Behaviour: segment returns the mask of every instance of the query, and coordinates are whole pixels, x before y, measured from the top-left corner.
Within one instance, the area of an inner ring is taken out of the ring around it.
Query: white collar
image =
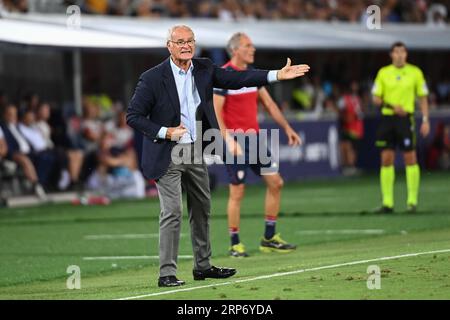
[[[190,71],[192,73],[194,66],[193,67],[193,62],[191,59],[191,63],[190,66],[187,71],[185,71],[181,68],[176,65],[173,61],[171,57],[169,58],[171,67],[174,74],[178,74],[182,75],[186,74]]]

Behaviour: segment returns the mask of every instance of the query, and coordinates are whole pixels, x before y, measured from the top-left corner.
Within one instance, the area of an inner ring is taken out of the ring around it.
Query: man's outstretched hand
[[[287,57],[287,62],[285,66],[280,70],[277,73],[277,80],[287,80],[296,78],[304,75],[309,71],[310,67],[306,64],[296,65],[291,66],[291,59]]]

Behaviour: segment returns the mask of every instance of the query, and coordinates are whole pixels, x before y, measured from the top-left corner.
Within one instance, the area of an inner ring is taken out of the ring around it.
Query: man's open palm
[[[287,57],[287,62],[285,66],[282,69],[278,71],[277,75],[277,79],[280,80],[287,80],[296,78],[304,75],[308,72],[310,68],[309,66],[305,64],[297,65],[291,65],[291,59]]]

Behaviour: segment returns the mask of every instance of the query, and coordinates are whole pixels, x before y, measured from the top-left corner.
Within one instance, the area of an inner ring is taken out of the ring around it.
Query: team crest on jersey
[[[243,179],[245,175],[245,171],[244,170],[240,170],[237,172],[237,176],[239,180],[242,180]]]

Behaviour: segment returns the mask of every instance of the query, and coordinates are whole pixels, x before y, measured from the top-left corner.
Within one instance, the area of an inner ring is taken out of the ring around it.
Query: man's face
[[[191,30],[184,28],[178,28],[173,31],[171,39],[167,42],[167,46],[169,51],[175,61],[176,60],[187,61],[192,59],[194,55],[195,51],[195,40],[193,32]],[[187,43],[191,41],[191,44]]]
[[[50,107],[46,102],[45,104],[41,105],[38,112],[39,114],[39,118],[44,120],[48,120],[50,117]]]
[[[255,48],[251,40],[248,36],[244,35],[240,37],[240,43],[238,48],[234,50],[234,56],[238,58],[241,61],[246,64],[252,64],[254,61],[254,57],[256,49]]]
[[[12,106],[8,106],[5,111],[4,116],[5,121],[8,123],[17,123],[17,111],[16,107]]]
[[[404,66],[406,63],[407,56],[407,52],[406,48],[402,46],[397,46],[399,47],[394,47],[391,53],[391,56],[392,62],[395,66],[400,67]]]
[[[35,117],[34,112],[30,111],[28,111],[24,114],[23,119],[23,123],[28,126],[32,125],[35,121]]]

